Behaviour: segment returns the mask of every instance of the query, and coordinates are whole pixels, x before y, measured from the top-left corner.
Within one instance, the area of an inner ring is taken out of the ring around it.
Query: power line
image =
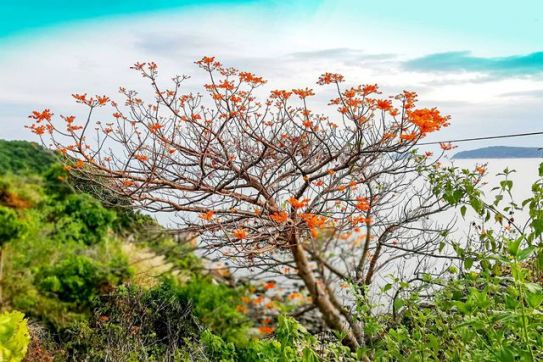
[[[513,134],[493,136],[479,137],[460,139],[441,141],[429,142],[419,143],[416,145],[430,145],[442,143],[456,143],[474,141],[482,140],[497,139],[506,138],[523,137],[528,136],[543,135],[543,131],[539,132],[535,132],[525,133]]]

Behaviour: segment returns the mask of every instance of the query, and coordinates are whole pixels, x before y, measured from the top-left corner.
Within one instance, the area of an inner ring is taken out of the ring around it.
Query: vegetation
[[[10,362],[19,362],[25,357],[30,339],[27,323],[22,313],[15,311],[10,312],[4,312],[0,314],[0,360]]]
[[[382,99],[376,84],[342,89],[342,75],[325,73],[318,84],[334,86],[338,93],[332,101],[343,124],[338,126],[307,108],[313,89],[276,90],[261,103],[253,95],[266,81],[250,73],[237,71],[206,57],[196,63],[210,75],[211,108],[201,107],[203,97],[191,94],[181,95],[182,78],[174,78],[173,90],[158,90],[156,64],[137,64],[133,67],[152,83],[158,97],[148,108],[135,92],[124,90],[126,110],[104,96],[73,95],[94,114],[107,105],[114,107],[113,122],[77,125],[74,116],[62,116],[64,126],[57,125],[50,111],[33,112],[31,130],[58,147],[56,157],[32,144],[16,143],[19,159],[6,161],[8,172],[0,177],[0,226],[2,309],[12,311],[0,320],[1,352],[16,360],[38,361],[434,361],[534,361],[543,360],[543,162],[529,199],[517,202],[509,169],[496,176],[500,186],[484,194],[486,170],[483,164],[469,171],[440,163],[450,144],[442,144],[442,155],[419,154],[417,141],[449,123],[435,108],[417,108],[415,94],[407,91],[391,99]],[[133,209],[179,213],[183,223],[175,238],[151,218]],[[446,210],[453,211],[470,224],[466,238],[453,233],[451,224],[437,222],[435,216]],[[93,140],[84,132],[94,127],[101,136]],[[291,105],[294,94],[300,103]],[[34,157],[48,163],[34,163]]]

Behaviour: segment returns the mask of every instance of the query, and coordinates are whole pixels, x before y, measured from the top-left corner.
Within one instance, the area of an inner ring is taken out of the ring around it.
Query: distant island
[[[491,147],[486,147],[472,150],[464,151],[456,153],[453,157],[455,159],[465,159],[488,158],[539,158],[543,157],[543,150],[536,147],[520,147],[498,146],[493,146]]]

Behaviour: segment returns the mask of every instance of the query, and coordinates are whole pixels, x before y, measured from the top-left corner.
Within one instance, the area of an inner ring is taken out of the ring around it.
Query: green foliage
[[[193,306],[193,311],[195,315],[207,328],[229,341],[234,341],[240,346],[248,341],[247,330],[251,323],[246,316],[238,312],[235,308],[243,294],[242,290],[229,287],[227,285],[214,283],[209,277],[196,275],[184,284],[177,283],[174,279],[166,279],[165,283],[179,299],[189,301]]]
[[[438,245],[439,251],[454,252],[459,261],[438,277],[427,274],[419,276],[416,287],[398,278],[382,288],[384,293],[395,292],[390,313],[375,314],[367,289],[355,294],[352,317],[360,321],[365,344],[355,352],[337,342],[341,336],[318,340],[293,318],[280,316],[274,332],[264,339],[256,337],[253,321],[235,309],[246,290],[221,284],[200,273],[202,262],[186,247],[162,235],[152,239],[148,230],[160,228],[149,217],[126,210],[127,201],[115,197],[92,182],[72,179],[50,154],[34,157],[34,146],[20,144],[20,161],[6,160],[8,144],[0,141],[0,165],[13,174],[0,177],[0,240],[4,241],[5,268],[3,290],[6,303],[47,324],[60,342],[60,359],[134,361],[138,360],[205,361],[346,361],[365,360],[390,361],[543,361],[543,287],[543,163],[540,168],[541,179],[533,184],[531,197],[520,203],[513,202],[514,186],[510,178],[512,170],[505,170],[491,200],[482,196],[479,173],[453,168],[437,169],[429,175],[435,195],[457,208],[462,217],[480,219],[481,232],[474,240]],[[130,269],[121,249],[122,238],[129,237],[143,243],[177,268],[183,277],[167,275],[159,285],[150,289],[122,284],[130,278]],[[21,314],[7,322],[0,315],[0,352],[5,354],[6,338],[26,330],[26,338],[9,347],[26,348],[29,336]],[[514,214],[528,215],[521,226],[513,219]]]
[[[446,282],[429,276],[425,282],[439,284],[443,287],[428,299],[424,300],[416,293],[397,295],[393,318],[387,315],[366,318],[366,324],[376,324],[380,329],[368,346],[358,352],[372,359],[386,361],[537,361],[543,359],[543,315],[540,310],[543,303],[543,290],[541,283],[543,274],[541,230],[543,190],[543,177],[532,185],[532,196],[519,205],[512,200],[513,182],[508,178],[513,171],[507,169],[499,176],[504,177],[495,189],[493,202],[488,202],[477,187],[479,176],[464,169],[460,174],[454,168],[436,172],[433,179],[436,193],[452,205],[459,206],[461,214],[465,217],[468,208],[481,219],[484,229],[477,239],[452,246],[463,262],[448,269],[453,274],[458,273],[457,277]],[[515,212],[530,217],[523,224],[527,227],[519,227],[512,216]],[[496,223],[496,228],[489,225],[493,219]],[[508,196],[511,200],[502,205]]]
[[[319,342],[301,325],[295,319],[281,315],[278,319],[278,324],[274,338],[268,339],[253,339],[243,346],[237,346],[231,342],[226,342],[220,337],[215,335],[208,331],[204,331],[201,336],[201,342],[205,347],[206,355],[213,361],[222,361],[226,362],[243,361],[251,362],[255,361],[288,362],[300,361],[305,362],[328,361],[357,361],[356,355],[347,348],[336,342],[325,344]]]
[[[26,320],[24,318],[24,314],[17,311],[0,313],[0,361],[7,362],[17,362],[22,361],[26,354],[28,346],[30,342],[30,336]]]
[[[64,328],[72,323],[86,318],[88,311],[88,301],[103,289],[119,283],[128,277],[129,269],[120,249],[120,241],[108,235],[115,217],[115,213],[104,208],[99,202],[88,195],[71,193],[58,197],[47,186],[48,181],[38,175],[25,174],[0,176],[0,203],[8,206],[0,206],[0,230],[3,242],[8,236],[11,242],[3,246],[4,268],[2,287],[6,303],[23,311],[28,315],[46,322],[56,330]]]
[[[72,194],[67,197],[57,206],[52,214],[55,224],[55,237],[67,241],[80,241],[87,245],[92,245],[100,242],[106,236],[108,231],[112,226],[115,219],[115,213],[105,208],[96,200],[89,195],[81,194]]]
[[[3,206],[0,206],[0,247],[6,242],[18,238],[23,230],[23,226],[22,222],[18,218],[17,213],[13,210]]]
[[[38,145],[38,144],[25,141],[12,141],[0,140],[0,170],[5,173],[26,174],[41,174],[49,169],[50,166],[57,161],[57,157],[51,152]]]
[[[121,287],[114,292],[96,299],[93,304],[93,314],[89,322],[80,324],[69,332],[69,340],[67,344],[70,359],[77,360],[97,360],[125,361],[146,360],[156,361],[169,360],[183,360],[190,355],[194,356],[197,352],[191,350],[191,342],[195,341],[199,333],[199,327],[191,314],[191,306],[177,297],[175,293],[166,283],[156,288],[147,291],[134,286],[128,287]]]
[[[93,298],[97,296],[101,290],[105,290],[109,286],[117,284],[129,275],[128,266],[116,265],[113,270],[96,262],[88,257],[81,255],[72,255],[53,266],[47,266],[42,268],[36,275],[36,284],[40,290],[48,295],[53,295],[62,301],[75,303],[81,307],[89,305]]]

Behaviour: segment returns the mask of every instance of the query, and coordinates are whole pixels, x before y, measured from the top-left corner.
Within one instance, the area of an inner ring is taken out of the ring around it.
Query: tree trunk
[[[321,313],[326,324],[330,328],[339,331],[345,334],[344,343],[354,350],[359,346],[359,344],[349,327],[342,319],[339,311],[332,302],[326,288],[319,286],[319,282],[315,277],[311,270],[307,257],[302,245],[300,245],[296,236],[294,236],[291,250],[298,270],[298,274],[303,281],[313,300],[313,302],[318,308]]]

